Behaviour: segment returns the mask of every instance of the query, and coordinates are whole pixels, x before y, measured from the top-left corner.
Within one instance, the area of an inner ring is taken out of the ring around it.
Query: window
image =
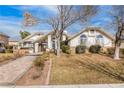
[[[103,36],[101,35],[97,35],[96,38],[96,43],[100,45],[103,45],[104,43]]]
[[[52,44],[52,48],[55,49],[55,41],[53,41]]]
[[[94,34],[94,30],[90,30],[90,34]]]
[[[80,38],[80,44],[84,44],[85,46],[87,39],[86,35],[81,35]]]
[[[122,40],[124,40],[124,33],[121,37]]]

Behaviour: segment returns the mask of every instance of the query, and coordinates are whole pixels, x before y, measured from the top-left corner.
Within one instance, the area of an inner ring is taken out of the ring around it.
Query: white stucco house
[[[102,46],[103,47],[112,47],[114,42],[112,41],[114,41],[114,37],[110,34],[109,34],[103,29],[99,27],[88,27],[84,29],[70,38],[69,41],[70,48],[71,47],[76,47],[78,45],[83,44],[87,46],[88,47],[90,47],[92,45],[98,44]]]
[[[56,45],[55,41],[56,43],[54,32],[52,31],[46,34],[42,33],[37,32],[39,33],[35,33],[30,35],[24,39],[19,42],[19,49],[26,49],[30,52],[28,53],[35,53],[39,52],[44,51],[47,49],[49,50],[54,49],[56,49]],[[64,33],[63,32],[62,41],[65,41],[67,39],[67,35],[68,34]]]
[[[44,34],[39,32],[35,32],[37,33],[34,33],[28,36],[24,39],[20,40],[18,45],[18,49],[26,49],[30,52],[29,53],[37,52],[38,50],[37,46],[38,48],[38,44],[33,42],[39,38],[41,38]]]
[[[88,27],[84,29],[78,33],[73,36],[70,37],[67,35],[68,34],[64,32],[62,36],[62,41],[63,41],[67,40],[70,47],[73,48],[74,48],[78,45],[83,44],[87,46],[88,47],[90,47],[92,45],[98,44],[102,46],[103,47],[113,47],[114,45],[114,37],[110,34],[108,33],[103,29],[99,27]],[[55,38],[54,31],[52,31],[46,34],[42,33],[35,33],[30,35],[24,39],[19,42],[19,49],[25,48],[29,50],[29,53],[35,53],[43,51],[48,50],[56,49],[56,42]]]

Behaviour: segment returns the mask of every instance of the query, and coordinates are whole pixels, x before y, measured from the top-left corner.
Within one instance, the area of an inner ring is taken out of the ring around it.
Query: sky
[[[51,31],[51,26],[47,24],[41,23],[32,27],[28,27],[22,28],[22,24],[24,19],[23,20],[23,15],[25,11],[27,11],[29,12],[34,16],[38,18],[44,19],[45,18],[49,18],[49,16],[55,15],[57,13],[56,6],[39,6],[33,5],[35,6],[23,5],[19,6],[13,5],[0,5],[0,32],[4,33],[9,36],[10,36],[10,38],[14,40],[19,40],[20,38],[19,30],[20,32],[20,30],[24,30],[29,32],[32,33],[39,32],[43,32],[45,33]],[[93,17],[89,22],[89,26],[96,26],[101,27],[107,31],[108,32],[112,34],[116,33],[115,32],[113,29],[107,28],[107,24],[105,23],[111,22],[111,18],[108,14],[107,12],[110,11],[111,7],[112,6],[100,6],[99,8],[100,12],[96,15],[98,16]],[[71,35],[76,33],[80,31],[86,26],[82,24],[75,24],[66,29],[69,34],[71,34]]]

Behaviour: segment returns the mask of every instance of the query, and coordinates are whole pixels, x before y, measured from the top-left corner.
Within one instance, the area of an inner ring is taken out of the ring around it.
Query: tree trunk
[[[57,57],[60,57],[60,38],[57,38]]]
[[[120,47],[117,43],[115,46],[115,50],[114,59],[119,60],[120,58],[119,57]]]

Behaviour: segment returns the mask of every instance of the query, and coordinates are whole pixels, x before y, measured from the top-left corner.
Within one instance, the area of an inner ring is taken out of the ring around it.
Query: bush
[[[116,48],[110,47],[112,48],[107,48],[107,51],[109,55],[114,55],[115,49]]]
[[[120,53],[124,55],[124,49],[120,49]]]
[[[5,45],[6,51],[4,52],[9,53],[13,53],[13,46],[8,46],[10,45],[6,46]]]
[[[71,54],[70,53],[70,47],[67,45],[62,45],[61,48],[63,53]]]
[[[44,62],[48,60],[49,56],[49,53],[45,53],[41,55],[42,56],[37,57],[35,61],[34,60],[34,65],[42,70],[43,70],[44,64]]]
[[[89,51],[92,53],[99,53],[101,48],[101,46],[99,45],[92,45],[91,47],[90,45]]]
[[[124,49],[120,49],[120,56],[123,57],[124,57]]]
[[[13,49],[6,49],[6,53],[13,53]]]
[[[62,41],[60,42],[60,46],[67,45],[68,45],[68,41],[66,40],[67,41]]]
[[[76,50],[75,50],[77,54],[84,53],[85,53],[86,47],[85,45],[78,45],[77,47],[76,45]]]

